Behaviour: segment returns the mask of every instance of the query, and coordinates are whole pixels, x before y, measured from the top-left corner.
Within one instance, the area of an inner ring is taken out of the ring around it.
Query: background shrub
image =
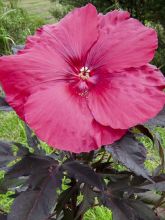
[[[19,7],[18,4],[18,0],[14,1],[13,0],[6,3],[4,1],[0,0],[0,55],[5,54],[10,54],[11,52],[11,46],[14,44],[24,44],[27,36],[33,34],[36,29],[37,28],[45,23],[44,19],[41,18],[37,16],[32,15],[34,16],[28,14],[26,10]]]

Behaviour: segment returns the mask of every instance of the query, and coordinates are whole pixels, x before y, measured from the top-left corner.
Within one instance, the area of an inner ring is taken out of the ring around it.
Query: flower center
[[[80,70],[79,74],[77,75],[83,80],[87,80],[90,76],[90,71],[88,67],[82,67]]]

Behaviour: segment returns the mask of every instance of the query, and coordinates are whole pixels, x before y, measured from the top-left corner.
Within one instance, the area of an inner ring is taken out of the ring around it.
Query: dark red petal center
[[[83,66],[83,67],[78,70],[77,69],[76,78],[75,76],[74,80],[70,81],[70,87],[73,92],[82,97],[86,97],[88,94],[90,85],[89,84],[90,78],[92,78],[91,72],[89,68],[85,66]]]

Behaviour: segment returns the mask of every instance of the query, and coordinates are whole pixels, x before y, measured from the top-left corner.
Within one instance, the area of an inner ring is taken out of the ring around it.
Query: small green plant
[[[18,0],[14,1],[13,0],[6,3],[5,3],[1,0],[0,1],[0,55],[7,54],[11,54],[11,49],[12,45],[17,44],[21,44],[25,42],[27,35],[30,35],[34,33],[35,29],[43,25],[45,21],[41,18],[37,16],[32,15],[34,16],[28,14],[26,10],[18,7]]]
[[[57,21],[66,15],[73,7],[70,5],[62,5],[60,2],[56,1],[55,1],[52,9],[50,9],[50,12],[51,14],[55,19]]]
[[[87,211],[85,215],[83,220],[112,220],[112,212],[108,209],[105,207],[102,206],[98,207],[99,206],[95,207]]]

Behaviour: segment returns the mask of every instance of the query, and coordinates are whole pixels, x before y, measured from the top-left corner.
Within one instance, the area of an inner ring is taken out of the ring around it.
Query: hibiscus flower
[[[153,29],[146,27],[137,20],[130,17],[128,12],[117,10],[107,13],[106,15],[98,14],[95,7],[91,3],[84,7],[74,10],[64,17],[58,24],[46,25],[37,31],[34,36],[28,37],[25,48],[15,55],[0,57],[0,81],[5,92],[8,103],[14,108],[17,113],[36,133],[39,137],[50,145],[56,148],[73,152],[88,152],[96,149],[104,145],[111,144],[122,137],[129,128],[138,124],[146,121],[154,116],[163,108],[165,101],[165,95],[163,91],[165,87],[164,77],[158,69],[148,63],[153,59],[154,53],[157,47],[157,37],[156,33]]]

